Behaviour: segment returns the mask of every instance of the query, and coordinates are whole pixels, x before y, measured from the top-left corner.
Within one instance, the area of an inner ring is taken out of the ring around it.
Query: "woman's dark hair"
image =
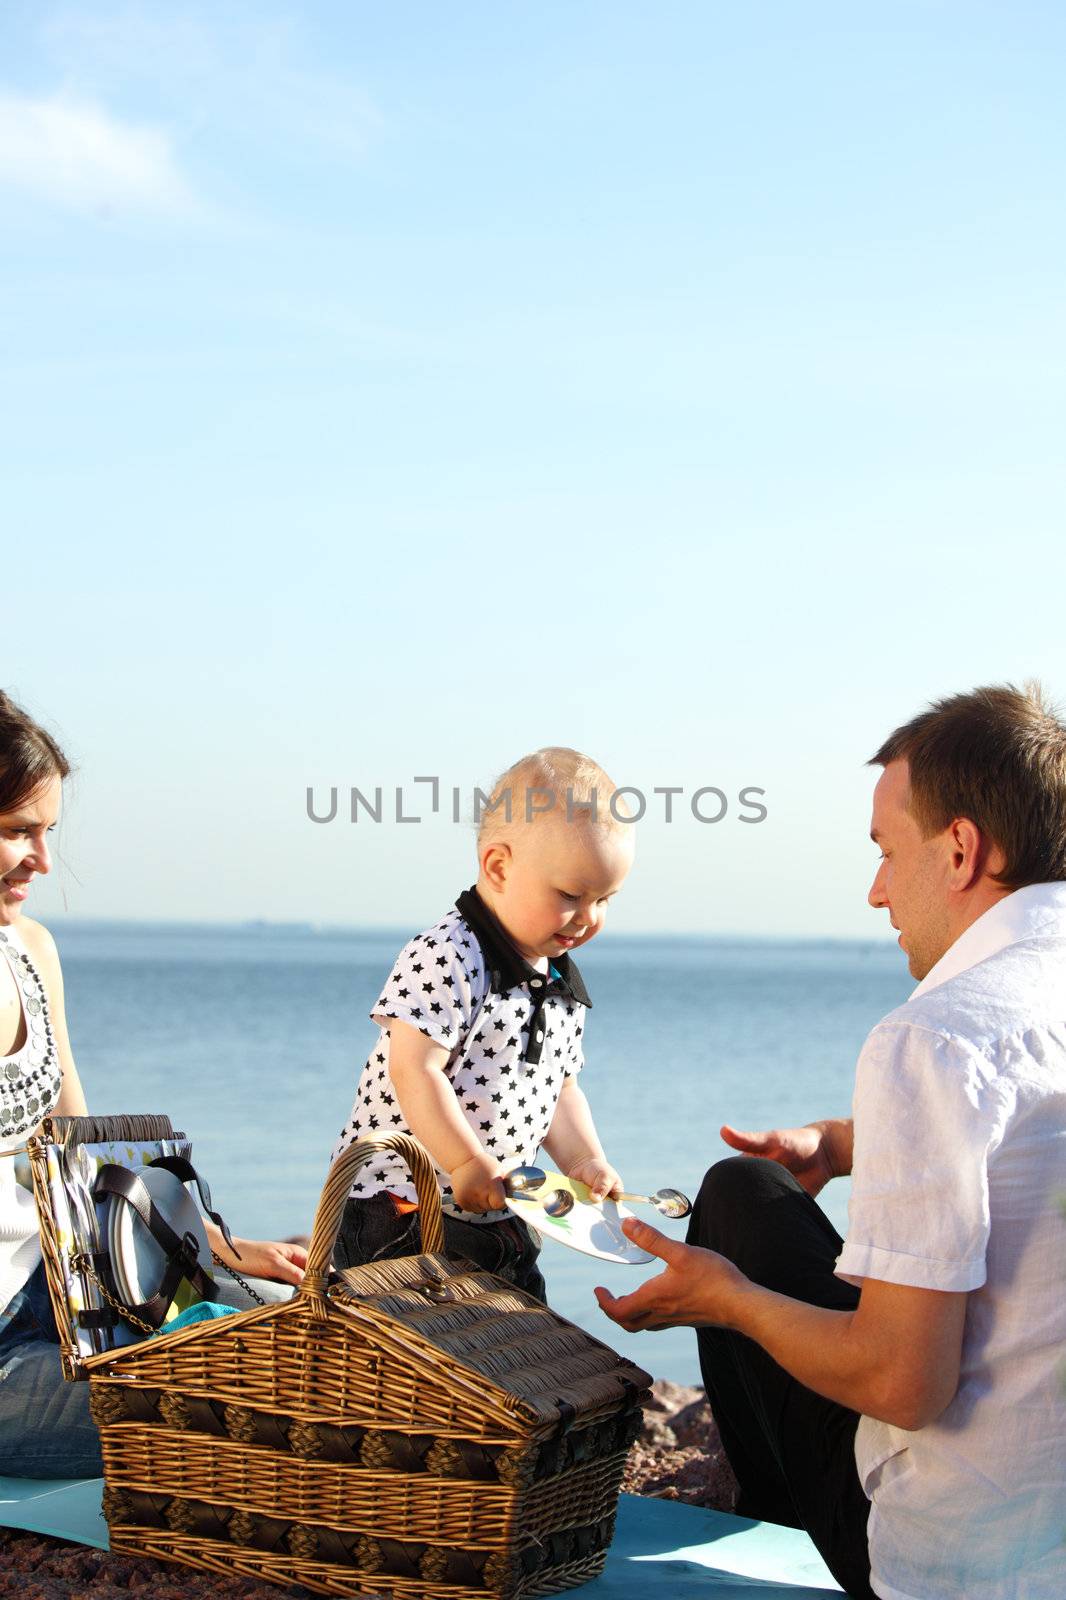
[[[70,774],[70,764],[56,741],[2,691],[0,691],[0,812],[7,812],[15,809],[52,778],[64,779]]]

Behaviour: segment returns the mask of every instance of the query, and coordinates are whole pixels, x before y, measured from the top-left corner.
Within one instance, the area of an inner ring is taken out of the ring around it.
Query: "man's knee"
[[[735,1260],[744,1253],[754,1234],[761,1231],[763,1210],[767,1203],[799,1188],[795,1178],[778,1163],[759,1157],[739,1155],[721,1160],[707,1171],[694,1207],[687,1238],[689,1243],[712,1249]]]

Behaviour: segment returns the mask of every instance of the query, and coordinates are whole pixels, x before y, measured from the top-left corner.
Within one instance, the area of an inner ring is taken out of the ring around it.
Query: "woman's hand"
[[[215,1254],[226,1264],[244,1276],[256,1277],[296,1285],[301,1283],[307,1258],[307,1251],[303,1246],[283,1242],[250,1240],[234,1237],[234,1243],[239,1253],[239,1257],[228,1247],[221,1235],[210,1240]],[[208,1228],[209,1235],[215,1230]]]
[[[829,1180],[850,1170],[850,1149],[844,1154],[843,1140],[835,1137],[837,1130],[851,1125],[834,1122],[824,1122],[798,1127],[755,1132],[743,1132],[726,1125],[720,1129],[722,1139],[739,1152],[776,1161],[792,1173],[802,1187],[812,1196],[817,1195]]]
[[[484,1152],[457,1165],[449,1175],[455,1204],[462,1210],[477,1214],[506,1209],[506,1196],[502,1180],[503,1174],[499,1164]]]
[[[583,1184],[589,1189],[591,1201],[598,1201],[609,1195],[617,1196],[622,1193],[624,1185],[621,1178],[614,1168],[604,1158],[586,1157],[576,1163],[569,1169],[567,1176],[572,1180]]]

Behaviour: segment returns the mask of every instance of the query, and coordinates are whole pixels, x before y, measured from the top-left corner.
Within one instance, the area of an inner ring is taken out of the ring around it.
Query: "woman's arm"
[[[221,1261],[237,1270],[241,1275],[261,1278],[298,1285],[302,1282],[307,1256],[307,1250],[300,1245],[274,1241],[249,1240],[233,1236],[233,1240],[239,1255],[230,1249],[216,1224],[205,1218],[204,1225],[210,1247]]]

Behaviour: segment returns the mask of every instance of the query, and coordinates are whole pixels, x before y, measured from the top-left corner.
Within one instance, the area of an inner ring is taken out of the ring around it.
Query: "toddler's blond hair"
[[[569,747],[545,747],[520,758],[496,779],[480,818],[477,839],[479,850],[487,843],[502,838],[517,826],[547,815],[570,822],[587,823],[610,830],[626,826],[627,809],[623,801],[610,805],[617,787],[602,767],[593,759]]]

